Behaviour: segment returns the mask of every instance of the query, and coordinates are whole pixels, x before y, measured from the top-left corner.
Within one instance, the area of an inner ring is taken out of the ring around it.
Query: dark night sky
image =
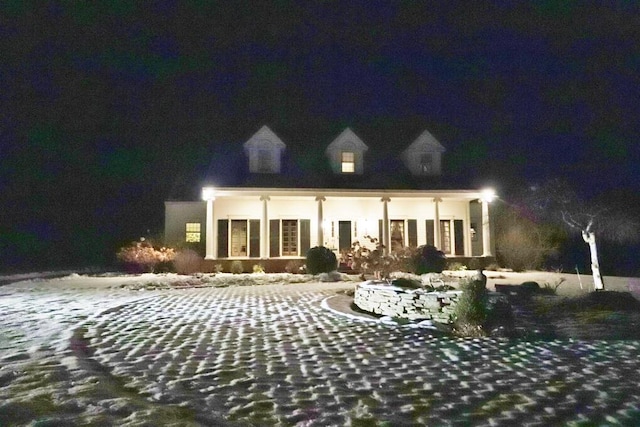
[[[109,262],[115,247],[146,233],[162,230],[163,200],[197,187],[213,156],[231,152],[266,123],[294,150],[307,146],[321,150],[348,125],[374,150],[400,150],[427,128],[447,147],[447,168],[459,174],[470,174],[475,182],[496,182],[499,188],[559,176],[568,178],[584,195],[619,189],[640,193],[640,42],[640,6],[634,1],[603,2],[609,6],[585,6],[583,1],[489,2],[448,1],[346,2],[212,2],[196,0],[143,2],[5,1],[0,7],[0,271],[20,268]]]

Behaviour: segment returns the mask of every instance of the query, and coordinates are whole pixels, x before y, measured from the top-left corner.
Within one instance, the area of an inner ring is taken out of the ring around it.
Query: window
[[[433,155],[428,153],[423,153],[420,157],[420,170],[423,174],[427,174],[432,172],[433,166]]]
[[[199,243],[201,240],[201,223],[186,223],[186,234],[185,241],[189,243]]]
[[[298,256],[298,220],[282,220],[282,256]]]
[[[344,173],[355,173],[355,153],[351,151],[343,151],[341,154],[341,171]]]
[[[404,220],[391,220],[390,225],[390,231],[391,251],[395,251],[401,249],[404,245],[404,237],[405,233],[404,226]]]
[[[448,220],[441,220],[440,223],[441,245],[440,249],[446,254],[451,254],[451,222]]]
[[[231,257],[243,256],[247,256],[247,220],[231,220]]]
[[[267,148],[261,148],[258,152],[258,172],[267,173],[272,172],[271,157],[271,151]]]

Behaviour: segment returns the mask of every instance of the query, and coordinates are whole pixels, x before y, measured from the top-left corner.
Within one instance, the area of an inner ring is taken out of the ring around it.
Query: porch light
[[[202,191],[202,199],[206,201],[215,200],[215,188],[213,187],[204,187]]]
[[[483,189],[481,193],[481,199],[483,202],[490,203],[496,198],[496,194],[494,190],[490,188],[486,188],[488,189]]]

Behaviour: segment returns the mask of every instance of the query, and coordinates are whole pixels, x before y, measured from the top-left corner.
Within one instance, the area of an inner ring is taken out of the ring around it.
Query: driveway
[[[36,421],[58,425],[445,425],[637,425],[640,421],[639,341],[513,341],[498,339],[458,339],[436,336],[428,329],[393,326],[349,317],[327,309],[322,302],[353,283],[272,285],[134,292],[111,285],[95,285],[96,278],[78,277],[65,283],[62,279],[0,287],[0,425],[25,424]]]

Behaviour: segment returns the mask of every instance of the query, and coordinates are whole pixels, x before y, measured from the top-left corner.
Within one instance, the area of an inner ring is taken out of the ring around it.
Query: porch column
[[[383,202],[383,241],[382,243],[384,247],[383,254],[388,256],[390,248],[389,246],[390,244],[390,237],[388,207],[388,202],[390,202],[390,197],[384,197],[380,200]]]
[[[465,218],[464,223],[464,231],[463,229],[464,235],[465,247],[464,251],[465,253],[465,257],[472,257],[472,249],[471,234],[470,229],[471,231],[470,208],[470,202],[466,202]]]
[[[216,258],[214,241],[214,237],[216,234],[214,229],[215,225],[214,218],[214,202],[215,198],[211,197],[206,200],[206,233],[205,240],[206,254],[205,259],[210,260]]]
[[[262,202],[262,216],[260,224],[260,258],[264,259],[268,257],[268,247],[269,237],[268,233],[269,229],[268,222],[268,202],[271,198],[267,195],[264,195],[259,198]]]
[[[485,257],[492,256],[490,230],[489,205],[489,200],[482,200],[482,227],[483,249],[483,256]]]
[[[439,203],[443,200],[440,198],[433,198],[434,206],[434,245],[437,249],[441,249],[441,244],[442,244],[440,232],[440,220]]]
[[[327,199],[323,196],[319,196],[314,199],[317,201],[317,246],[324,246],[323,219],[323,202]]]

